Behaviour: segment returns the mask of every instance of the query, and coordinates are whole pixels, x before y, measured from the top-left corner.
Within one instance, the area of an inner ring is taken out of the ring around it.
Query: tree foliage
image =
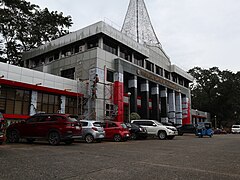
[[[0,35],[2,47],[0,54],[1,58],[9,61],[13,64],[21,65],[22,52],[27,51],[31,49],[64,35],[69,33],[68,29],[72,24],[72,20],[70,16],[64,17],[62,12],[53,11],[51,12],[46,8],[42,10],[36,5],[31,3],[24,0],[0,0]]]
[[[216,116],[219,126],[221,125],[225,126],[229,124],[229,125],[235,123],[239,121],[240,115],[240,72],[234,73],[228,70],[220,71],[219,68],[215,67],[208,69],[203,69],[199,67],[194,68],[189,70],[189,72],[195,79],[191,86],[192,94],[192,108],[210,112],[212,118]]]
[[[130,119],[132,120],[136,120],[141,119],[140,115],[138,113],[134,112],[133,111],[130,115]]]

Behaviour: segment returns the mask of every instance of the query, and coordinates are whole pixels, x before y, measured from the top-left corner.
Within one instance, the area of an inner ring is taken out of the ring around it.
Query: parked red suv
[[[103,124],[103,125],[105,132],[105,137],[106,139],[110,139],[115,141],[117,142],[121,141],[125,141],[128,140],[130,136],[130,132],[129,132],[128,128],[125,123],[120,122],[106,121]]]
[[[7,141],[11,143],[17,142],[22,138],[26,138],[26,140],[30,143],[34,142],[37,139],[47,139],[51,145],[58,145],[61,141],[66,143],[67,144],[71,144],[74,140],[75,139],[81,138],[81,129],[82,131],[81,124],[76,120],[76,116],[65,114],[37,114],[33,116],[32,116],[24,122],[12,124],[7,129]]]

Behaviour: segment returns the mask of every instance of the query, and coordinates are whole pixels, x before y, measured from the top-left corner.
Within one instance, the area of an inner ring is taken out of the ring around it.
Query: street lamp
[[[129,104],[128,109],[128,120],[130,124],[130,119],[131,121],[130,117],[131,119],[130,115],[131,111],[130,113],[131,109],[131,107],[130,100],[131,92],[129,92],[127,93],[128,97],[128,104],[129,102],[128,106]]]

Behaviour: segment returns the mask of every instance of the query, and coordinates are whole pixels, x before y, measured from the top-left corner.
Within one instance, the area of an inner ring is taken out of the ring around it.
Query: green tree
[[[20,65],[21,63],[22,52],[27,51],[38,46],[69,33],[68,29],[72,24],[72,20],[70,16],[64,17],[63,13],[55,11],[50,12],[47,8],[42,10],[36,5],[31,3],[24,0],[0,0],[0,34],[2,38],[4,45],[4,49],[1,57],[6,59],[13,64]]]
[[[208,69],[203,69],[199,67],[194,68],[189,70],[189,72],[195,79],[191,86],[192,94],[192,108],[210,112],[212,117],[217,116],[218,126],[222,125],[224,126],[232,124],[238,120],[240,111],[240,104],[239,100],[240,96],[240,72],[236,73],[236,74],[232,72],[227,70],[223,71],[220,71],[219,68],[215,67]]]
[[[132,120],[136,120],[141,119],[140,115],[138,113],[134,112],[133,111],[130,115],[130,119]]]

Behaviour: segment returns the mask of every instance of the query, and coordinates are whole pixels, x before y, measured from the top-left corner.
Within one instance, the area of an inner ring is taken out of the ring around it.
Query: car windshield
[[[101,122],[95,122],[92,124],[96,127],[102,127],[102,126]]]
[[[127,129],[126,123],[125,125],[124,123],[120,125],[125,129]]]
[[[77,122],[77,116],[68,116],[68,121],[73,122]]]
[[[236,125],[233,125],[232,128],[239,128],[240,126]]]

